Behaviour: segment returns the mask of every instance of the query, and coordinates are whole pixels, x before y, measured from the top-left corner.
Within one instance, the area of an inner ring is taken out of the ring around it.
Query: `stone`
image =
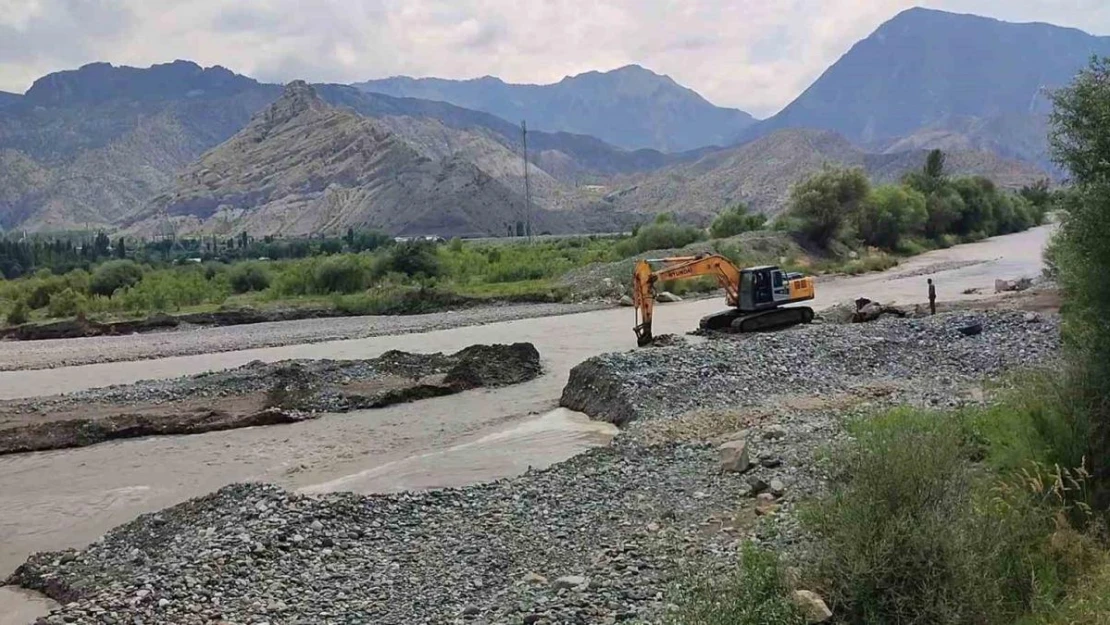
[[[746,440],[740,439],[724,443],[718,447],[719,455],[720,467],[723,472],[738,473],[744,473],[750,469],[751,464]]]
[[[589,579],[584,577],[571,575],[573,576],[563,576],[555,580],[554,587],[562,589],[577,588],[587,586]]]
[[[521,579],[526,583],[539,585],[548,583],[548,579],[545,577],[536,573],[528,573]]]
[[[779,424],[772,424],[763,429],[763,437],[769,440],[780,439],[785,438],[788,432],[785,427]]]
[[[1023,320],[1027,323],[1038,323],[1041,321],[1041,317],[1038,313],[1034,312],[1028,312],[1024,315]]]
[[[657,294],[656,299],[657,302],[666,303],[675,303],[683,301],[682,298],[670,292],[665,291]]]
[[[632,307],[635,305],[634,301],[632,297],[628,295],[623,295],[619,300],[619,305],[626,307]]]
[[[768,490],[769,486],[766,482],[759,478],[754,477],[748,480],[752,495],[758,496]]]
[[[471,605],[465,607],[462,611],[462,616],[472,616],[476,615],[480,613],[480,609],[477,606]]]
[[[773,457],[762,458],[760,461],[761,466],[771,469],[777,468],[781,466],[783,462],[780,458],[771,456]]]
[[[792,593],[792,599],[805,616],[807,623],[812,624],[823,623],[829,621],[832,617],[832,613],[822,598],[814,592],[806,590],[797,590]]]
[[[772,495],[776,497],[781,497],[785,492],[786,487],[782,481],[778,479],[772,479],[769,484],[770,490]]]
[[[981,323],[972,323],[960,327],[958,330],[961,334],[968,337],[980,335],[983,331],[983,327]]]

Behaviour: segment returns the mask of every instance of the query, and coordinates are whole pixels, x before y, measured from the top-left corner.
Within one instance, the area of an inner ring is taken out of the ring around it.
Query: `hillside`
[[[381,229],[394,234],[497,235],[506,231],[523,213],[523,199],[473,164],[459,157],[430,158],[401,138],[385,130],[378,122],[325,103],[311,86],[299,81],[290,84],[278,100],[255,116],[248,126],[182,173],[173,191],[156,198],[129,230],[136,233],[157,232],[163,225],[163,211],[174,223],[177,232],[235,234],[243,230],[254,235],[278,234],[340,233],[349,227]],[[558,214],[537,210],[533,219],[537,229],[560,230]]]
[[[21,98],[19,94],[10,93],[8,92],[0,91],[0,108],[4,108],[15,104],[19,102]]]
[[[141,70],[95,64],[41,78],[15,103],[0,109],[0,169],[0,178],[7,188],[0,196],[0,227],[53,230],[111,225],[140,209],[155,194],[167,188],[177,173],[207,150],[233,135],[280,90],[218,68],[205,69],[195,64],[182,61]]]
[[[589,72],[565,78],[557,83],[545,85],[511,84],[490,76],[471,80],[396,77],[355,84],[364,91],[396,96],[448,102],[462,107],[487,112],[515,123],[525,118],[534,129],[588,135],[627,149],[651,148],[666,152],[680,152],[711,145],[721,145],[755,120],[743,111],[714,106],[695,92],[668,78],[634,64],[607,72]]]
[[[635,178],[610,192],[607,198],[615,207],[652,213],[664,211],[709,216],[736,202],[744,201],[756,211],[775,215],[784,207],[792,185],[827,164],[864,167],[874,182],[895,182],[905,171],[922,167],[927,151],[919,150],[885,154],[868,153],[855,146],[842,136],[829,131],[791,129],[779,131],[743,145],[714,153],[692,163],[679,165]],[[955,174],[978,174],[988,176],[1004,187],[1018,187],[1044,177],[1044,173],[1031,165],[1002,159],[990,153],[962,150],[948,153],[948,169]]]
[[[926,147],[943,135],[943,140],[1036,162],[1046,165],[1043,128],[1050,105],[1042,90],[1066,84],[1094,53],[1110,55],[1110,37],[1096,37],[1077,30],[1040,23],[1016,24],[982,17],[916,8],[900,13],[854,46],[782,112],[739,135],[743,141],[784,128],[816,128],[836,131],[854,142],[869,143],[889,141],[926,131],[908,144]]]

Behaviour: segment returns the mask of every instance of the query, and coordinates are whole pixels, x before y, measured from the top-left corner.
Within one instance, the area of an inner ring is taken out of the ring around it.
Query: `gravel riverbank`
[[[370,316],[296,320],[221,327],[183,328],[155,333],[34,341],[4,341],[0,350],[0,371],[28,370],[223,352],[350,339],[419,333],[515,320],[583,313],[613,307],[612,302],[594,302],[573,304],[524,304],[494,305],[471,309],[410,316]]]
[[[52,623],[341,623],[575,623],[658,622],[667,609],[669,585],[690,571],[704,573],[730,566],[741,543],[751,538],[788,550],[799,538],[791,511],[796,502],[820,490],[828,467],[814,460],[817,449],[842,437],[842,416],[900,402],[943,406],[978,400],[973,387],[1012,368],[1050,365],[1060,343],[1056,316],[1011,311],[951,313],[924,319],[887,319],[860,325],[815,325],[779,333],[688,342],[597,357],[576,369],[564,398],[601,397],[591,408],[598,416],[624,402],[626,433],[612,445],[519,477],[467,488],[384,496],[298,496],[267,485],[235,485],[121,526],[85,550],[34,555],[9,582],[42,591],[68,605],[45,621]],[[721,472],[717,446],[719,435],[745,428],[752,468],[744,473]]]
[[[492,388],[525,382],[542,374],[540,355],[531,343],[519,343],[511,345],[473,345],[453,354],[417,354],[393,350],[373,359],[335,361],[331,360],[282,361],[273,363],[253,362],[238,368],[166,380],[154,380],[51,397],[0,402],[0,454],[78,447],[113,439],[157,435],[186,434],[297,422],[325,414],[372,408],[452,394],[480,387]]]

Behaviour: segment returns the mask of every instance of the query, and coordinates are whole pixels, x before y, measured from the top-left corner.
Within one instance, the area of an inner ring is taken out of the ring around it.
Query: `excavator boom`
[[[778,308],[783,304],[805,301],[814,297],[814,279],[784,272],[777,267],[766,266],[741,269],[728,259],[718,254],[705,255],[642,260],[637,263],[633,276],[633,299],[636,312],[636,324],[634,328],[638,345],[643,346],[653,343],[652,323],[657,283],[712,275],[724,290],[730,310],[703,318],[701,325],[702,329],[742,332],[769,330],[801,323],[808,323],[814,318],[811,308]],[[659,269],[653,269],[653,263],[664,265]]]

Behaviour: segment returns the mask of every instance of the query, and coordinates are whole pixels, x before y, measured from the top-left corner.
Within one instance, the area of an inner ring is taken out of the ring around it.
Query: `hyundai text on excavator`
[[[634,329],[639,347],[653,343],[652,322],[656,283],[712,275],[725,291],[727,304],[732,308],[702,318],[699,325],[702,330],[740,333],[775,330],[799,324],[810,323],[815,316],[811,307],[783,307],[784,305],[810,300],[815,297],[814,278],[796,273],[788,273],[775,266],[738,267],[728,259],[718,254],[705,254],[696,256],[641,260],[637,263],[633,277],[633,296],[637,324]],[[653,264],[663,264],[658,270],[653,269]]]

